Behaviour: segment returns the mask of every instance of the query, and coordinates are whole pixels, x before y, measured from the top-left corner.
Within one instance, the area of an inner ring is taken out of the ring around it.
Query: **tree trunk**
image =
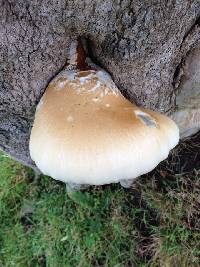
[[[161,0],[138,0],[134,1],[124,0],[60,0],[54,1],[40,0],[0,0],[0,148],[11,156],[27,165],[34,167],[29,155],[28,143],[36,106],[49,82],[66,64],[68,49],[71,40],[83,35],[88,40],[89,52],[94,61],[109,72],[112,76],[114,81],[124,95],[132,101],[136,102],[140,105],[163,112],[169,113],[174,111],[177,91],[183,73],[185,59],[192,49],[200,43],[200,0]]]

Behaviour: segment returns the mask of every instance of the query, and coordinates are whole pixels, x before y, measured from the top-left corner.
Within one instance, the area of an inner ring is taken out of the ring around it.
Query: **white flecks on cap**
[[[157,123],[155,119],[153,117],[146,113],[141,111],[142,110],[134,110],[134,112],[139,119],[146,125],[150,127],[157,127]]]
[[[103,91],[100,93],[100,97],[103,97],[104,96],[104,92]]]
[[[93,92],[97,91],[97,88],[98,90],[101,86],[103,84],[99,81],[97,81],[96,84],[92,89],[88,90],[88,92]]]
[[[107,88],[111,90],[117,95],[121,94],[120,93],[119,89],[117,87],[113,81],[110,75],[106,72],[102,70],[100,70],[96,72],[96,75],[99,79]]]
[[[101,100],[98,98],[93,98],[92,101],[97,102]]]
[[[77,78],[79,81],[82,86],[85,82],[86,83],[94,77],[94,75],[95,74],[91,73],[88,75],[83,77],[79,77]]]
[[[61,77],[62,79],[65,78],[66,78],[66,82],[73,81],[75,80],[77,75],[77,71],[73,70],[64,70],[60,72],[52,81],[52,83],[57,83]]]
[[[64,89],[65,85],[66,85],[66,81],[59,81],[58,84],[57,88],[56,86],[55,89],[57,91],[58,91],[62,89]]]
[[[70,122],[74,122],[74,119],[71,115],[67,117],[67,121]]]
[[[90,73],[89,74],[83,77],[84,76],[79,76],[79,72],[76,70],[68,70],[64,69],[61,73],[57,75],[57,77],[53,79],[52,83],[58,83],[58,85],[55,90],[59,91],[61,89],[65,87],[67,83],[71,83],[70,84],[77,92],[79,94],[84,91],[84,84],[86,84],[91,81],[96,79],[96,83],[92,88],[84,92],[95,92],[99,90],[101,91],[100,93],[100,97],[103,97],[110,93],[114,94],[116,96],[120,95],[122,96],[120,92],[112,80],[111,76],[103,70],[99,70],[95,72],[94,70],[86,71]],[[62,76],[62,80],[60,82],[59,80]],[[63,80],[63,78],[66,78],[66,81]],[[79,84],[76,83],[79,82]]]

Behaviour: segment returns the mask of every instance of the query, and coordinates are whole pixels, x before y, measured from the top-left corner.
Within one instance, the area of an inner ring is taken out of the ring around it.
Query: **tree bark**
[[[177,91],[178,86],[181,80],[184,61],[191,49],[200,44],[200,0],[161,0],[138,0],[134,1],[124,0],[59,0],[55,1],[39,0],[0,0],[0,148],[11,156],[29,166],[34,167],[29,155],[28,143],[36,106],[49,82],[66,65],[68,49],[70,41],[78,36],[83,36],[88,39],[89,52],[94,61],[109,72],[112,76],[115,83],[126,97],[140,105],[167,113],[174,111]]]

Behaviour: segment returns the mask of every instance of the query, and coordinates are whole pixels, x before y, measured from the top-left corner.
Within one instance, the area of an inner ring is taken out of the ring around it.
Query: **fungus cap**
[[[58,180],[80,184],[85,184],[98,185],[111,183],[134,178],[153,170],[159,162],[167,158],[169,151],[178,143],[179,137],[179,130],[175,123],[167,117],[159,113],[138,107],[126,99],[122,95],[112,80],[109,74],[102,70],[94,70],[65,70],[52,81],[47,88],[36,109],[35,119],[30,138],[30,153],[31,157],[42,172]]]

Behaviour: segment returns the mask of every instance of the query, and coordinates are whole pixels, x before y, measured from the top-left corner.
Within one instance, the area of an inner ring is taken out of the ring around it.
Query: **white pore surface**
[[[177,145],[179,138],[179,131],[175,123],[170,119],[163,115],[153,112],[146,113],[144,109],[141,110],[133,105],[132,113],[133,121],[139,120],[142,126],[139,130],[138,126],[128,127],[126,131],[123,126],[123,122],[121,128],[114,125],[107,130],[100,128],[88,130],[88,139],[82,138],[82,133],[87,130],[87,124],[80,134],[80,138],[76,140],[74,136],[71,136],[66,133],[66,139],[52,136],[51,132],[48,131],[48,121],[39,129],[39,133],[33,128],[30,141],[30,151],[31,157],[39,168],[43,173],[63,182],[71,182],[79,184],[84,184],[99,185],[112,183],[127,179],[133,179],[154,169],[162,160],[166,159],[170,150]],[[113,97],[122,97],[109,75],[105,75],[102,71],[92,74],[98,79],[95,90],[99,88],[99,83],[106,83],[109,89],[114,92]],[[77,122],[76,114],[69,113],[66,117],[66,123],[71,124]],[[76,78],[76,73],[65,73],[68,83]],[[108,120],[112,121],[105,112],[101,114],[105,117],[105,123]],[[110,109],[110,104],[104,104],[106,111]],[[92,119],[92,111],[87,120]],[[83,78],[82,82],[86,82],[87,78]],[[91,101],[96,105],[100,102]],[[147,121],[151,122],[149,127]],[[126,112],[126,107],[123,111]]]

